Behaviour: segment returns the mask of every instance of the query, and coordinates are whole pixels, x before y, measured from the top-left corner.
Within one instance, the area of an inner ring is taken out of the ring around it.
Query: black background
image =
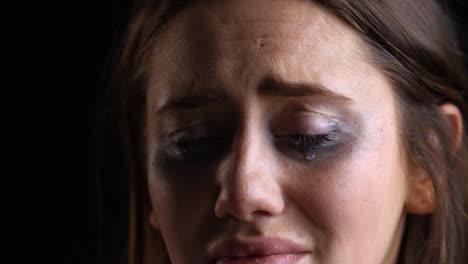
[[[118,174],[100,173],[106,169],[98,157],[117,150],[110,125],[104,135],[96,122],[96,115],[101,109],[100,104],[106,91],[109,72],[112,65],[112,52],[126,24],[133,1],[125,0],[76,1],[17,3],[12,7],[4,7],[2,20],[4,28],[2,60],[7,69],[3,71],[2,103],[4,126],[4,150],[9,158],[4,160],[5,197],[4,218],[9,221],[5,228],[7,245],[17,263],[117,263],[115,259],[120,258],[122,242],[126,233],[126,181]],[[458,18],[460,28],[467,28],[466,9],[467,4],[462,0],[447,1]],[[463,46],[466,54],[468,43],[468,32],[462,32]],[[119,169],[119,164],[111,164],[115,169]],[[108,139],[102,142],[103,136]],[[110,262],[103,261],[110,258]]]

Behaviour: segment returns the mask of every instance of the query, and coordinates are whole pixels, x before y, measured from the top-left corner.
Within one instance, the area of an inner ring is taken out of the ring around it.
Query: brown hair
[[[462,135],[462,146],[455,152],[449,147],[452,140],[449,136],[453,128],[440,111],[439,105],[446,102],[452,103],[460,109],[464,117],[464,126],[468,128],[468,91],[466,75],[453,24],[441,6],[435,0],[315,0],[331,12],[350,24],[368,44],[372,51],[375,64],[385,73],[392,82],[398,99],[401,136],[408,158],[409,166],[423,168],[433,181],[435,196],[435,208],[433,214],[420,216],[408,215],[399,255],[399,263],[468,263],[466,250],[468,235],[468,219],[466,215],[468,202],[468,157],[467,132]],[[161,237],[149,227],[148,220],[150,205],[146,179],[145,136],[145,100],[148,63],[147,59],[154,48],[154,41],[165,22],[191,1],[184,0],[142,1],[135,9],[120,51],[120,59],[114,72],[112,87],[116,99],[114,107],[120,126],[128,164],[128,173],[130,177],[130,218],[128,254],[130,264],[157,263],[169,263]]]

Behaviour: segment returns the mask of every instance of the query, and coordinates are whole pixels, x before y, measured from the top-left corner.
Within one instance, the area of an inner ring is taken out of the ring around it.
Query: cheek
[[[365,143],[361,142],[355,149],[344,158],[325,168],[297,170],[297,179],[291,186],[291,193],[299,206],[308,217],[309,221],[314,223],[319,231],[318,237],[326,244],[321,246],[327,248],[347,244],[339,250],[342,251],[344,247],[353,251],[368,250],[381,243],[381,248],[392,239],[402,214],[406,191],[404,168],[396,138],[396,133],[391,125],[368,136]]]
[[[217,193],[213,183],[206,177],[193,172],[191,173],[184,172],[172,173],[168,173],[163,170],[157,170],[149,169],[148,179],[149,183],[149,189],[153,210],[170,256],[176,259],[181,256],[189,258],[195,258],[196,252],[203,252],[202,243],[193,243],[193,241],[205,241],[217,230],[214,228],[209,228],[216,225],[214,218],[207,217],[213,214],[214,202]],[[189,252],[182,250],[187,248],[194,249]],[[185,177],[173,177],[182,175]],[[206,232],[198,232],[203,229]]]

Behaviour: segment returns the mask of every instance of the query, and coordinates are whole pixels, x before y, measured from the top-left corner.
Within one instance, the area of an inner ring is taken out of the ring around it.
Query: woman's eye
[[[166,148],[165,147],[166,156],[171,159],[176,161],[199,162],[211,160],[218,158],[222,155],[226,148],[227,143],[228,143],[226,138],[210,134],[207,130],[202,128],[203,129],[192,129],[176,131],[172,133],[168,136]]]
[[[282,150],[290,154],[299,155],[301,159],[312,160],[314,159],[323,152],[331,148],[337,144],[337,132],[331,132],[326,134],[311,135],[295,134],[294,135],[278,136],[276,137],[277,143]]]

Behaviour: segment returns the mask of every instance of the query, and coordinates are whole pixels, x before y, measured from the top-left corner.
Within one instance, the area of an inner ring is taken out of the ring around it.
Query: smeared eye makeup
[[[337,145],[341,142],[341,135],[343,132],[340,127],[340,121],[317,114],[301,114],[295,117],[289,118],[287,122],[277,125],[278,127],[274,129],[275,144],[278,149],[285,154],[292,157],[310,161],[315,159],[324,152],[331,150],[335,150]]]
[[[231,143],[229,133],[221,133],[218,129],[201,124],[174,130],[166,136],[160,139],[163,143],[162,151],[165,157],[170,160],[181,162],[194,163],[192,162],[202,163],[218,159],[227,151]]]
[[[356,125],[351,115],[339,112],[339,109],[334,108],[312,107],[301,105],[289,104],[265,115],[265,119],[257,122],[265,122],[264,130],[258,132],[258,137],[269,137],[270,147],[279,154],[293,160],[305,161],[306,162],[333,158],[330,154],[339,153],[341,149],[349,148],[352,140],[357,132]],[[178,116],[173,116],[163,135],[159,139],[158,156],[179,166],[188,165],[204,165],[218,161],[228,153],[235,141],[240,125],[234,114],[230,113],[223,116],[213,116],[207,119],[201,117],[191,116],[192,120],[196,119],[200,121],[188,123],[182,119],[178,121]]]
[[[170,133],[167,138],[166,154],[168,158],[178,161],[193,162],[201,162],[213,159],[222,156],[227,147],[228,147],[229,141],[228,137],[215,132],[204,126],[199,125],[197,126],[180,129]]]

